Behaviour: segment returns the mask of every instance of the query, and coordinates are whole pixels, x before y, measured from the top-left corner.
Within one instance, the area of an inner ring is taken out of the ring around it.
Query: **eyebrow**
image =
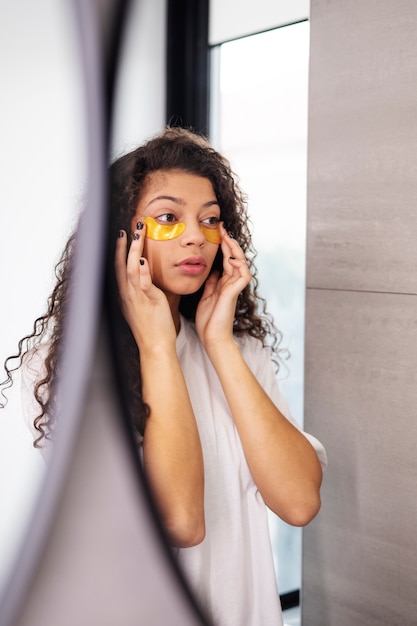
[[[166,195],[161,195],[154,198],[147,204],[145,208],[148,208],[150,205],[159,200],[167,200],[171,201],[176,204],[181,206],[185,205],[185,203],[183,199],[177,197]],[[220,207],[219,202],[216,200],[211,200],[203,204],[201,208],[208,208],[214,205],[216,205]]]

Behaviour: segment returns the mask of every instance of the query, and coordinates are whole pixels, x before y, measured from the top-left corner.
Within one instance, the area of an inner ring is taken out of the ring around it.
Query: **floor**
[[[284,626],[300,626],[301,622],[300,609],[300,607],[296,607],[291,609],[290,609],[283,612],[284,624]]]

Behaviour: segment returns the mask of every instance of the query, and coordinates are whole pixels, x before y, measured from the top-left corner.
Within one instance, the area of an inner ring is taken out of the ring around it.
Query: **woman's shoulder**
[[[245,335],[234,335],[235,339],[239,346],[243,354],[250,356],[254,358],[260,358],[270,360],[271,356],[271,351],[270,347],[265,344],[261,339],[253,336],[248,333],[243,334]]]
[[[44,379],[47,373],[45,362],[50,348],[50,343],[41,343],[26,352],[22,358],[21,373],[21,397],[25,415],[29,415],[30,419],[33,417],[33,414],[38,412],[39,408],[39,404],[35,397],[35,391],[36,385]],[[47,387],[41,387],[37,392],[42,399],[47,397]]]
[[[34,421],[40,412],[40,405],[35,396],[35,388],[37,383],[41,381],[45,377],[46,371],[45,361],[47,357],[50,347],[50,343],[41,343],[27,351],[22,358],[21,373],[21,399],[22,415],[25,422],[31,432],[34,439],[38,439],[39,433],[34,426]],[[45,398],[46,390],[40,389],[38,393]],[[42,448],[42,455],[46,455]]]
[[[22,357],[22,376],[36,381],[42,377],[45,370],[45,363],[50,347],[50,342],[46,342],[37,345],[29,349]]]

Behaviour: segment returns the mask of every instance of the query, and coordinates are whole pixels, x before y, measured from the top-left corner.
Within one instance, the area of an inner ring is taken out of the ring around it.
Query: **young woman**
[[[144,145],[117,160],[111,169],[111,238],[115,246],[110,255],[114,260],[108,285],[118,363],[131,421],[143,454],[143,467],[163,523],[180,565],[198,600],[216,626],[268,626],[282,623],[269,536],[266,506],[289,524],[306,525],[319,511],[322,468],[326,461],[324,449],[316,439],[302,432],[292,421],[276,380],[271,357],[278,363],[278,334],[258,293],[245,203],[227,161],[203,138],[187,130],[170,127]],[[50,325],[55,329],[42,353],[43,370],[32,385],[41,408],[34,420],[38,446],[52,430],[50,390],[62,327],[60,306],[67,290],[68,259],[46,316],[41,321],[40,338]],[[65,258],[70,258],[70,243]]]

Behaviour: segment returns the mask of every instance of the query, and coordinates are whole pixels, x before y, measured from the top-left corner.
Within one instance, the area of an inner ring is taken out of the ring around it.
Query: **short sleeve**
[[[242,350],[243,356],[254,374],[264,390],[274,403],[279,410],[308,440],[315,450],[323,470],[327,467],[327,456],[326,451],[323,445],[317,438],[310,434],[303,431],[291,414],[289,406],[285,397],[281,392],[277,378],[273,368],[270,348],[263,346],[260,341],[251,337],[245,344]]]

